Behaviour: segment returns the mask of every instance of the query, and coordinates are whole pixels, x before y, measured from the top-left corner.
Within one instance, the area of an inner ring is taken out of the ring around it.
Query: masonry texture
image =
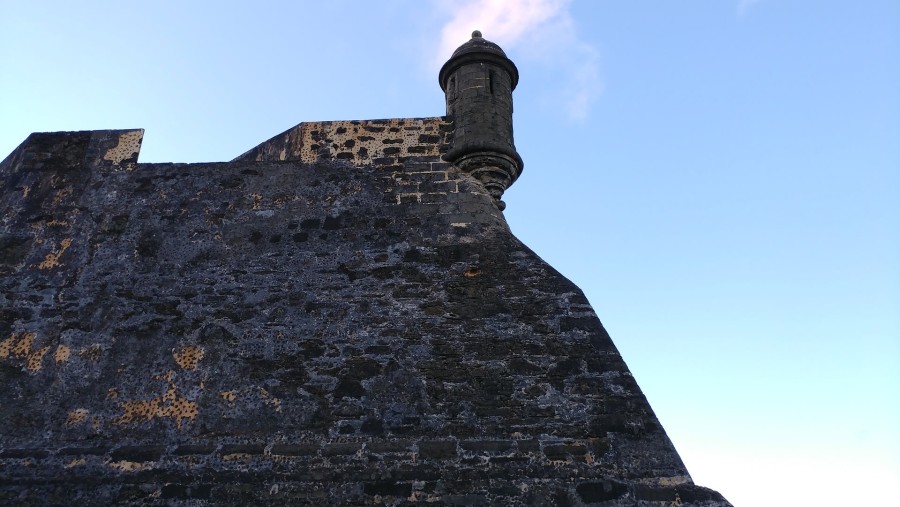
[[[628,369],[581,291],[513,237],[495,198],[477,177],[443,159],[453,146],[454,117],[304,123],[224,164],[138,164],[142,130],[32,134],[0,167],[0,505],[488,505],[729,506],[722,496],[693,482]]]

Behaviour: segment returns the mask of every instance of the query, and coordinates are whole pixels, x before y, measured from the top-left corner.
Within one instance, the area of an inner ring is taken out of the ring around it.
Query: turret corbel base
[[[474,152],[460,157],[454,161],[455,165],[465,172],[470,174],[480,181],[494,200],[496,206],[502,211],[506,205],[501,199],[504,192],[518,177],[520,171],[518,162],[511,157],[497,152]]]

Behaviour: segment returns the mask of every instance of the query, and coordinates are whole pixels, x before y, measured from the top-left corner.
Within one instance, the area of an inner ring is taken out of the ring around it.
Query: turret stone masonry
[[[512,136],[512,95],[519,73],[501,49],[475,33],[441,69],[439,80],[448,100],[446,117],[302,123],[226,163],[138,164],[142,130],[32,133],[0,166],[0,505],[474,505],[729,506],[720,494],[695,484],[583,293],[514,237],[502,215],[502,194],[523,171]]]
[[[445,157],[457,167],[478,179],[503,210],[506,206],[500,199],[503,193],[518,177],[523,167],[523,161],[514,147],[512,117],[512,93],[518,82],[518,71],[513,63],[497,45],[482,38],[480,31],[475,31],[470,41],[459,47],[441,69],[439,75],[440,84],[446,96],[447,116],[454,119],[453,142]]]

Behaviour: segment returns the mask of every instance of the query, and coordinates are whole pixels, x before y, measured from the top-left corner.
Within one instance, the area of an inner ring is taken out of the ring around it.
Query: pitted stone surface
[[[499,197],[523,169],[512,137],[512,95],[519,73],[500,48],[475,33],[440,71],[447,102],[447,117],[302,123],[224,164],[137,164],[143,130],[32,134],[0,167],[0,505],[462,505],[729,506],[718,493],[695,485],[583,293],[510,234]]]
[[[277,157],[215,164],[134,164],[137,154],[117,165],[104,156],[130,130],[34,135],[0,165],[0,380],[0,504],[218,505],[222,504],[347,505],[489,505],[726,506],[718,493],[695,486],[634,380],[581,291],[519,242],[479,182],[439,158],[443,137],[420,142],[434,151],[422,156],[393,155],[352,162],[334,154],[276,162]],[[365,132],[336,122],[318,131],[337,144]],[[417,136],[429,125],[440,131],[442,121],[409,120]]]
[[[396,160],[402,157],[439,157],[445,150],[453,126],[445,117],[426,118],[304,122],[276,136],[241,155],[234,161],[298,161],[310,163],[322,160],[336,159],[353,161],[358,164],[381,163],[387,159]]]

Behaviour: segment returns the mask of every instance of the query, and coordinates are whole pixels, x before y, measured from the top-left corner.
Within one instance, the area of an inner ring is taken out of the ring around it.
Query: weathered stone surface
[[[2,229],[4,260],[0,273],[4,338],[0,345],[0,371],[4,387],[0,406],[2,501],[40,504],[58,498],[119,503],[183,500],[391,504],[436,501],[448,504],[565,501],[573,504],[614,501],[616,505],[662,505],[690,494],[704,505],[725,505],[716,494],[695,487],[627,369],[581,292],[515,239],[480,183],[436,157],[399,158],[383,165],[354,165],[344,160],[192,164],[138,164],[130,170],[84,154],[97,138],[112,146],[125,132],[35,135],[2,163]]]
[[[312,163],[321,160],[339,159],[352,161],[358,164],[376,163],[380,165],[397,164],[399,157],[438,157],[447,150],[454,124],[444,117],[396,119],[312,122],[301,123],[261,144],[236,158],[233,162],[260,161],[297,161]]]
[[[447,117],[301,124],[225,164],[138,164],[141,130],[34,134],[0,164],[0,475],[0,504],[31,505],[499,505],[728,506],[720,495],[693,482],[611,340],[580,290],[515,239],[483,181],[440,158],[452,142],[453,124]]]

